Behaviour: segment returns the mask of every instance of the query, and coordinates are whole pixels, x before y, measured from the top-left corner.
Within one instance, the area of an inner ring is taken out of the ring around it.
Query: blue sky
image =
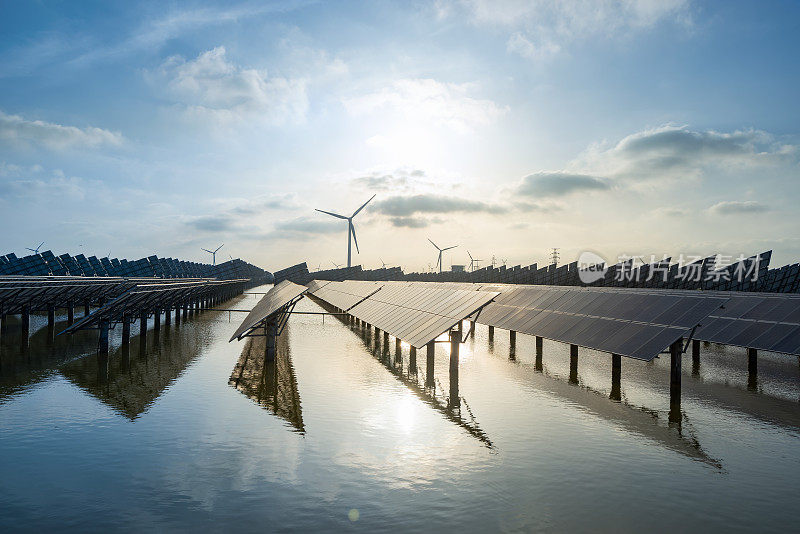
[[[465,263],[467,248],[477,257],[507,259],[510,264],[544,262],[550,247],[561,247],[565,260],[591,249],[614,261],[618,255],[743,254],[775,248],[774,264],[800,259],[800,195],[799,66],[800,4],[795,2],[587,1],[523,1],[443,0],[431,2],[247,2],[241,3],[1,2],[0,36],[0,223],[5,228],[2,251],[19,253],[43,240],[55,251],[136,258],[151,254],[203,260],[205,249],[225,242],[222,252],[274,269],[305,259],[313,267],[345,262],[347,225],[313,210],[351,212],[374,193],[378,196],[356,220],[361,263],[372,268],[384,261],[417,270],[436,260],[428,236],[442,245],[459,244],[445,263]]]

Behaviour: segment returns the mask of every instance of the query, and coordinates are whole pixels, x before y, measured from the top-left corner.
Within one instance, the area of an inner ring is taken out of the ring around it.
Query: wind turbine
[[[478,259],[474,259],[471,255],[471,254],[467,249],[468,255],[470,258],[470,271],[474,271],[475,267],[479,267],[479,262],[484,260]]]
[[[380,262],[381,260],[382,265],[382,269],[385,269],[387,265],[382,259],[382,258],[379,257]]]
[[[442,264],[442,255],[444,251],[452,249],[457,247],[457,245],[443,248],[438,247],[429,237],[428,239],[430,243],[439,251],[438,256],[437,265],[439,269],[439,273],[441,274],[443,265]]]
[[[357,253],[360,253],[354,228],[353,219],[376,195],[374,195],[360,207],[349,217],[334,213],[318,209],[315,210],[341,219],[348,221],[348,244],[347,267],[351,267],[351,235],[352,237],[352,242],[355,242]]]
[[[212,254],[212,258],[213,264],[214,266],[216,263],[216,253],[225,245],[223,244],[222,244],[214,250],[209,250],[204,248],[200,248],[203,250],[211,254]]]
[[[341,265],[336,263],[331,260],[331,262],[334,266],[337,269],[341,268]]]
[[[28,250],[32,252],[37,255],[39,254],[39,251],[42,246],[44,242],[42,242],[34,249],[26,247],[26,250]]]

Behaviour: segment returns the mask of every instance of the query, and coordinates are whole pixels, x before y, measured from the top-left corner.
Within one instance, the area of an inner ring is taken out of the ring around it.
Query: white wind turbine
[[[42,242],[34,249],[26,247],[26,250],[28,250],[32,252],[37,255],[39,254],[39,251],[42,246],[44,242]]]
[[[438,250],[438,256],[437,265],[439,269],[439,273],[442,273],[442,266],[443,268],[442,259],[442,255],[444,251],[452,249],[457,247],[457,245],[443,248],[438,247],[430,238],[428,238],[429,242]]]
[[[212,258],[213,264],[214,266],[216,263],[216,253],[225,245],[223,244],[222,244],[214,250],[209,250],[204,248],[200,248],[203,250],[211,254],[212,254]]]
[[[348,268],[352,266],[351,261],[351,253],[352,243],[355,242],[357,253],[360,253],[354,228],[353,219],[376,195],[374,195],[360,207],[349,217],[334,213],[318,209],[315,210],[341,219],[348,221],[348,243],[347,266]]]
[[[479,262],[484,260],[478,259],[474,259],[471,255],[471,253],[467,250],[468,255],[470,258],[470,270],[471,272],[475,270],[475,268],[479,266]]]

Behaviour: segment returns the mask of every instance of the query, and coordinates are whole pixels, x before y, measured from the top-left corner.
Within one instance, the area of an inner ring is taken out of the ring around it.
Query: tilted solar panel
[[[293,283],[287,280],[285,280],[271,288],[253,308],[234,333],[230,339],[230,341],[244,337],[266,320],[291,306],[308,291],[308,288]]]

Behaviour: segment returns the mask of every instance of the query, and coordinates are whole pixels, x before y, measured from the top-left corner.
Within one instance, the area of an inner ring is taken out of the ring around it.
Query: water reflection
[[[67,362],[59,367],[59,372],[78,387],[89,393],[131,420],[135,419],[148,410],[153,403],[184,371],[203,351],[211,341],[209,325],[199,321],[194,323],[185,323],[179,328],[172,330],[167,326],[159,336],[151,335],[151,343],[141,343],[139,336],[133,336],[128,344],[121,344],[109,352],[108,358],[99,357],[96,351],[83,358]],[[98,332],[90,331],[96,340]]]
[[[692,429],[686,414],[682,414],[677,424],[665,424],[658,411],[626,403],[618,390],[612,387],[611,399],[604,393],[590,388],[580,382],[574,365],[570,361],[570,376],[567,381],[548,372],[547,368],[538,357],[534,368],[527,364],[518,363],[514,368],[506,368],[508,373],[525,373],[525,379],[537,390],[573,405],[595,416],[599,417],[681,454],[721,469],[721,462],[711,457],[704,451]]]
[[[19,322],[9,321],[8,317],[0,343],[0,403],[17,394],[28,389],[51,375],[59,365],[69,361],[87,356],[96,350],[97,340],[97,333],[93,331],[81,331],[72,336],[57,336],[53,339],[47,327],[35,330],[29,339],[28,351],[20,351],[21,328]],[[65,328],[68,324],[64,321],[55,322],[55,331]]]
[[[382,334],[375,333],[373,329],[360,325],[350,324],[347,318],[340,319],[360,336],[367,350],[379,361],[402,383],[421,400],[458,425],[491,449],[495,447],[478,423],[465,398],[459,394],[458,379],[458,365],[450,364],[448,389],[446,390],[434,374],[433,358],[427,358],[425,351],[420,351],[419,356],[426,359],[426,369],[423,373],[417,364],[417,351],[406,352],[395,344],[385,342]]]
[[[271,361],[266,359],[266,342],[264,337],[251,337],[247,339],[241,354],[230,376],[229,384],[241,392],[260,406],[289,423],[298,433],[304,433],[305,429],[302,416],[302,410],[297,380],[291,358],[291,353],[288,341],[290,325],[287,324],[283,332],[278,338],[275,360]]]

